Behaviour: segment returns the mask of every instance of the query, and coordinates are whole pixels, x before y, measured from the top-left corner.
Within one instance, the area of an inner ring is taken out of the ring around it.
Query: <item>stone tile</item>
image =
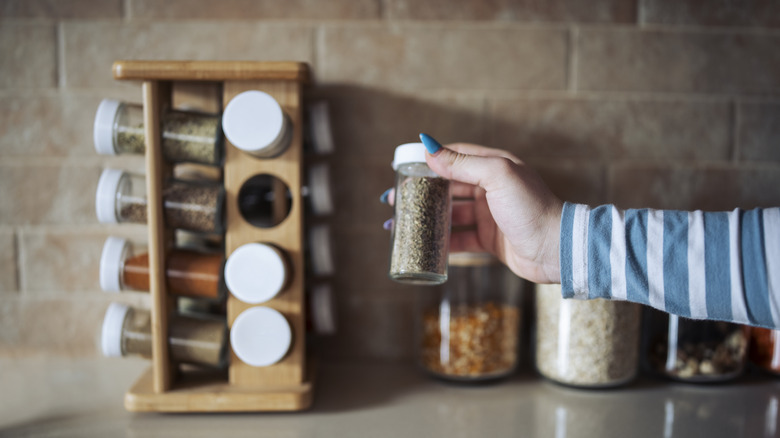
[[[750,161],[780,161],[780,103],[739,103],[737,109],[737,118],[738,122],[737,135],[739,159]]]
[[[534,162],[530,163],[541,176],[553,192],[561,199],[565,201],[595,205],[606,203],[607,199],[608,186],[606,178],[606,167],[600,164],[578,162],[558,163],[553,164],[548,162],[544,164]]]
[[[484,104],[481,98],[462,96],[437,96],[398,94],[359,87],[322,87],[318,91],[329,103],[331,124],[336,151],[340,161],[362,164],[371,163],[389,167],[392,161],[395,147],[403,143],[419,141],[419,132],[428,132],[444,143],[457,141],[482,143],[486,140],[485,135]]]
[[[326,1],[316,0],[268,1],[234,0],[215,2],[207,0],[170,0],[163,2],[152,0],[133,0],[130,4],[129,13],[131,19],[287,19],[379,19],[380,0],[330,0]]]
[[[311,26],[295,24],[240,21],[206,22],[154,22],[139,24],[104,21],[106,22],[67,22],[63,24],[64,84],[71,88],[93,88],[117,86],[111,75],[111,66],[115,60],[123,59],[174,60],[292,60],[309,62],[313,60],[313,32]]]
[[[498,100],[493,103],[491,119],[494,144],[501,148],[513,150],[521,159],[552,158],[578,158],[602,160],[631,158],[645,159],[725,160],[731,157],[731,111],[727,102],[700,102],[673,100],[577,99],[539,99]]]
[[[577,80],[579,89],[587,90],[687,92],[708,93],[777,93],[780,89],[780,36],[768,34],[727,32],[722,33],[657,30],[611,29],[594,29],[582,28],[577,46],[578,51]]]
[[[0,18],[37,18],[60,19],[87,18],[91,19],[100,18],[122,18],[122,0],[3,0],[0,4]]]
[[[71,292],[100,291],[99,277],[100,257],[107,234],[98,232],[60,232],[54,230],[41,232],[31,232],[23,231],[20,236],[20,261],[24,294],[54,291]]]
[[[0,233],[0,295],[8,295],[19,290],[19,286],[17,260],[17,242],[15,232],[8,230],[2,230]]]
[[[340,226],[333,229],[333,239],[335,258],[337,268],[334,280],[336,289],[340,291],[347,291],[351,294],[360,295],[375,295],[381,293],[398,291],[403,286],[389,279],[388,275],[390,247],[390,232],[382,229],[382,222],[378,222],[373,229],[367,229],[355,230],[351,227]],[[386,217],[391,217],[392,213]]]
[[[695,209],[722,211],[731,210],[737,207],[746,208],[776,206],[780,205],[780,194],[776,189],[780,183],[780,167],[747,167],[733,168],[726,166],[698,167],[692,166],[653,164],[636,165],[627,164],[615,166],[612,173],[612,201],[623,208],[657,208],[686,210]]]
[[[445,1],[446,0],[420,2],[412,0],[389,0],[385,2],[388,18],[399,19],[474,20],[490,20],[536,22],[588,22],[633,23],[636,18],[636,2],[615,0],[592,2],[584,2],[576,0],[557,0],[538,2],[529,0],[511,1],[506,0],[489,2],[469,0]]]
[[[777,2],[764,0],[745,0],[737,2],[725,0],[714,1],[698,0],[641,0],[640,5],[640,23],[646,24],[689,25],[720,26],[763,27],[780,27],[780,6]]]
[[[334,218],[338,224],[349,224],[370,229],[375,227],[380,231],[383,222],[392,216],[392,207],[380,202],[379,198],[384,191],[392,187],[395,182],[394,172],[388,162],[379,164],[367,163],[363,165],[348,163],[335,163],[331,168],[331,181],[335,205]]]
[[[0,223],[12,225],[98,224],[95,214],[95,190],[102,169],[98,166],[69,166],[47,165],[34,166],[18,165],[7,165],[0,162],[0,187],[4,188],[0,193]]]
[[[0,85],[0,89],[31,88],[52,88],[57,86],[57,39],[55,26],[44,24],[24,24],[5,21],[0,23]]]
[[[523,28],[504,26],[478,26],[462,25],[456,26],[411,24],[407,25],[326,26],[323,30],[321,50],[318,54],[318,77],[323,82],[356,84],[386,89],[451,89],[455,88],[474,89],[563,89],[566,85],[568,34],[565,29]]]

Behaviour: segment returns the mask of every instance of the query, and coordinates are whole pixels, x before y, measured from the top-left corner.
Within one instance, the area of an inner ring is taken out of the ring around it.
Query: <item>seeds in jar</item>
[[[397,274],[442,273],[446,271],[449,224],[449,180],[436,177],[409,177],[399,184],[396,205],[393,231],[394,235],[390,271]]]
[[[462,306],[449,310],[449,316],[436,309],[428,310],[423,316],[421,359],[424,367],[434,373],[442,375],[468,378],[481,377],[490,377],[504,374],[514,368],[517,355],[519,322],[520,317],[517,306],[499,305],[489,302],[480,305]]]
[[[677,340],[678,345],[675,354],[670,362],[668,355],[668,340],[657,341],[654,345],[650,360],[652,366],[668,375],[682,379],[707,379],[736,374],[742,370],[747,344],[744,328],[737,325],[723,322],[714,323],[717,336],[713,333],[712,341],[699,339],[695,342],[682,338]],[[695,321],[686,321],[691,324]]]
[[[537,317],[536,336],[536,367],[542,375],[553,380],[569,385],[598,387],[619,385],[636,377],[638,369],[641,305],[632,303],[599,299],[583,301],[562,298],[560,285],[537,285],[536,302]]]

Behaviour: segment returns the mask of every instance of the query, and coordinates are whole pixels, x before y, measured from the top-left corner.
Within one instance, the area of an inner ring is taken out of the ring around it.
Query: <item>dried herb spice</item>
[[[398,281],[414,283],[441,283],[446,279],[450,218],[450,204],[449,181],[440,177],[422,176],[410,176],[400,180],[396,188],[396,197],[390,272],[391,277]],[[444,277],[436,281],[436,277]]]
[[[502,305],[489,302],[477,305],[464,305],[450,310],[448,314],[444,314],[437,309],[433,309],[424,313],[422,323],[421,358],[423,366],[433,373],[449,377],[459,377],[468,379],[497,377],[513,370],[516,365],[519,329],[519,310],[516,306]]]

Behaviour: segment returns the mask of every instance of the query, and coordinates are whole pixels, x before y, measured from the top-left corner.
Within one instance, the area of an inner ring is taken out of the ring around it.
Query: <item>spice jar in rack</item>
[[[630,382],[637,376],[639,367],[641,305],[622,301],[610,301],[601,299],[585,300],[563,299],[560,285],[536,285],[536,368],[542,376],[558,383],[579,387],[594,388],[618,386]]]
[[[520,304],[520,279],[513,275],[491,255],[480,253],[457,253],[449,256],[449,280],[445,285],[420,296],[416,325],[418,352],[418,359],[423,369],[435,376],[451,380],[466,381],[479,381],[504,377],[515,371],[518,361],[521,311]]]
[[[222,233],[224,229],[224,189],[221,185],[203,182],[170,180],[165,183],[162,193],[165,225],[171,228],[207,233]],[[96,193],[96,211],[98,219],[101,223],[147,223],[147,203],[146,184],[143,175],[135,174],[116,169],[105,169],[100,177]]]
[[[749,357],[752,363],[767,372],[780,376],[780,330],[773,330],[765,328],[751,327],[750,333]]]
[[[221,253],[197,251],[192,249],[172,248],[165,255],[165,279],[168,292],[174,295],[193,298],[202,298],[217,300],[223,298],[225,289],[223,278],[224,257]],[[149,291],[150,279],[149,256],[145,245],[131,244],[127,239],[111,236],[105,240],[100,262],[100,285],[105,292],[118,292],[127,290],[142,291]]]
[[[228,256],[224,269],[225,281],[229,292],[236,298],[246,303],[257,304],[265,302],[274,298],[283,290],[290,280],[290,273],[289,263],[286,256],[282,250],[273,245],[259,242],[250,242],[239,247]]]
[[[162,136],[161,149],[164,158],[172,163],[189,162],[217,166],[222,164],[224,152],[224,143],[219,116],[187,111],[166,110],[161,117],[161,132]],[[143,112],[143,106],[105,98],[100,104],[96,113],[93,132],[95,148],[98,153],[104,155],[143,154],[146,148]]]
[[[218,368],[224,368],[227,364],[227,327],[225,321],[219,318],[172,315],[169,324],[169,344],[171,359],[176,362]],[[101,343],[103,354],[109,357],[130,356],[152,357],[152,338],[151,315],[149,310],[130,307],[119,303],[112,303],[106,311],[102,327]]]
[[[743,372],[746,361],[749,330],[746,326],[721,321],[695,320],[665,313],[648,307],[645,314],[644,364],[653,372],[680,381],[701,383],[710,382],[720,382],[736,378]]]
[[[422,143],[408,143],[396,147],[392,168],[396,171],[394,221],[391,236],[391,250],[389,275],[391,279],[402,283],[432,285],[444,283],[447,279],[447,266],[451,218],[450,181],[440,177],[427,166],[425,159],[426,148]]]
[[[277,101],[270,94],[257,90],[249,90],[241,93],[232,98],[228,103],[222,115],[222,126],[225,136],[233,146],[257,158],[271,158],[279,155],[286,151],[291,142],[293,134],[293,125],[289,118]]]

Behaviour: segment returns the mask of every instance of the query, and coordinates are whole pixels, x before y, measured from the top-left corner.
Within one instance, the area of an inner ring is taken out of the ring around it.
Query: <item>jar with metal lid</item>
[[[449,280],[444,284],[419,296],[416,326],[418,351],[418,360],[423,369],[435,376],[451,380],[464,381],[478,381],[505,377],[514,371],[518,363],[521,311],[520,303],[521,285],[520,279],[514,275],[492,255],[481,253],[457,253],[449,256]]]
[[[163,157],[170,162],[190,162],[216,166],[221,165],[223,160],[223,137],[219,116],[189,111],[167,110],[161,116],[161,149]],[[104,155],[144,154],[146,148],[143,109],[141,105],[123,102],[111,99],[104,99],[100,104],[96,113],[93,133],[95,148],[98,153]]]
[[[426,163],[425,158],[426,149],[422,143],[410,143],[397,146],[392,166],[396,173],[394,215],[391,236],[391,247],[389,277],[395,281],[412,284],[433,285],[444,283],[447,279],[447,271],[451,218],[450,182],[433,172]]]
[[[222,277],[224,261],[224,257],[221,253],[200,251],[181,248],[172,248],[165,255],[165,275],[167,292],[173,295],[217,300],[224,297],[225,285]],[[135,291],[149,291],[150,280],[149,255],[145,245],[131,244],[127,239],[111,236],[105,240],[100,262],[100,285],[105,292]]]
[[[222,115],[222,126],[225,136],[233,146],[257,158],[271,158],[279,155],[286,151],[290,144],[293,136],[293,124],[278,102],[270,94],[257,90],[250,90],[238,94],[229,101]]]
[[[253,242],[242,245],[229,254],[225,264],[224,273],[227,288],[234,297],[247,304],[257,304],[265,302],[277,296],[285,287],[288,283],[290,278],[290,270],[287,258],[282,249],[270,244],[258,242]]]
[[[765,328],[753,327],[750,330],[750,344],[748,350],[751,362],[763,370],[776,375],[780,375],[780,330],[774,330]]]
[[[224,189],[221,185],[204,182],[170,180],[164,185],[162,194],[165,226],[172,228],[207,233],[224,233]],[[146,183],[143,175],[131,173],[116,169],[105,169],[101,175],[96,192],[96,211],[98,219],[101,223],[147,223],[147,203]]]
[[[675,380],[700,383],[719,382],[733,379],[742,374],[746,363],[749,329],[741,325],[727,322],[706,320],[695,320],[662,312],[648,307],[645,314],[644,364],[653,372]]]
[[[600,299],[586,300],[563,299],[560,284],[548,285],[537,284],[536,288],[535,361],[537,369],[542,376],[558,383],[574,386],[595,388],[620,386],[631,381],[638,375],[639,364],[641,305],[622,301],[612,301]]]
[[[168,328],[168,341],[171,359],[176,362],[224,369],[227,363],[227,327],[223,319],[211,317],[199,317],[179,315],[172,315]],[[112,303],[106,311],[102,327],[101,343],[103,354],[110,357],[127,356],[139,356],[151,359],[152,347],[151,314],[149,310],[130,307],[119,303]]]

